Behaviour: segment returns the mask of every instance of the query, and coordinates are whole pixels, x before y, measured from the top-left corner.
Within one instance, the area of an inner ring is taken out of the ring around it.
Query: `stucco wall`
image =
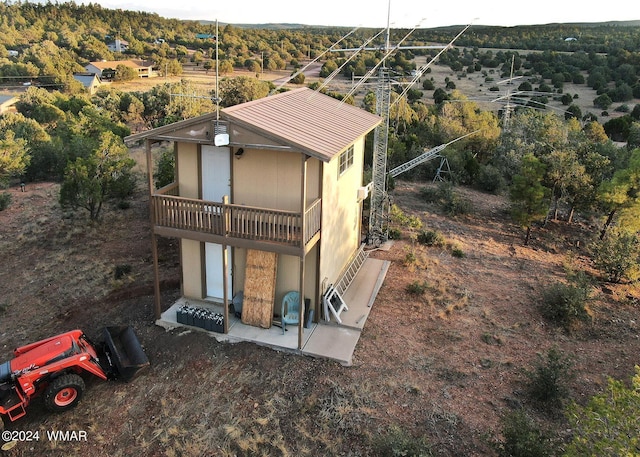
[[[364,137],[354,144],[354,163],[342,176],[338,177],[339,156],[334,157],[331,162],[324,164],[323,179],[322,230],[320,272],[320,282],[325,282],[324,287],[334,283],[346,264],[350,257],[358,247],[360,239],[361,216],[360,205],[357,199],[357,189],[362,186],[362,176],[364,160]]]
[[[294,211],[300,211],[300,197],[302,157],[298,152],[246,149],[240,159],[232,158],[232,203]],[[177,150],[177,170],[180,195],[189,198],[201,198],[201,187],[199,169],[200,164],[198,144],[179,143]],[[183,275],[183,293],[186,297],[203,298],[203,254],[202,244],[196,241],[181,239],[181,257],[183,272],[189,272]],[[278,313],[281,299],[287,291],[299,289],[299,258],[295,256],[279,255],[274,310]],[[325,173],[322,162],[310,157],[307,161],[307,201],[311,202],[320,195],[320,183]],[[316,282],[319,249],[315,248],[306,257],[305,296],[311,299],[313,307],[318,303]],[[232,259],[232,281],[234,294],[243,289],[246,258],[246,249],[234,248]],[[362,165],[357,152],[354,155],[354,165],[341,179],[341,187],[359,187]],[[331,218],[323,221],[323,227],[328,227],[330,232],[336,222]],[[330,176],[334,181],[337,174],[337,160],[334,160]],[[323,212],[339,203],[330,198],[330,202],[323,205]],[[348,256],[354,249],[344,249]],[[328,249],[329,256],[333,258],[332,249]],[[340,216],[336,216],[340,223],[344,222]],[[337,268],[341,269],[344,259]],[[349,230],[353,230],[353,221]],[[357,181],[357,185],[350,183]],[[355,200],[356,190],[353,194]]]
[[[202,280],[203,276],[202,265],[203,264],[201,243],[196,241],[185,239],[180,239],[181,247],[181,263],[183,270],[182,280],[183,296],[190,298],[203,298],[203,287]],[[198,145],[193,143],[178,143],[176,164],[181,196],[192,198],[199,198],[200,190],[199,191],[198,156]]]
[[[246,149],[241,158],[233,160],[233,203],[260,207],[294,211],[300,211],[301,162],[301,157],[299,153],[279,151],[273,151]]]
[[[177,169],[178,181],[180,189],[180,196],[191,198],[200,198],[199,158],[198,149],[198,145],[194,143],[178,143],[176,165]]]
[[[185,297],[190,298],[199,299],[204,298],[202,279],[204,277],[202,269],[202,243],[193,240],[185,239],[180,239],[181,247],[180,251],[181,255],[181,264],[183,268],[182,281],[182,292]]]
[[[302,157],[300,153],[284,151],[246,149],[240,159],[233,159],[233,203],[300,212],[300,197],[302,162]],[[281,299],[287,291],[299,289],[299,257],[283,255],[278,256],[276,291],[274,310],[279,313]],[[307,161],[307,203],[311,202],[320,196],[321,165],[320,161],[310,157]],[[305,296],[311,299],[313,307],[316,303],[316,276],[318,250],[314,249],[306,257]],[[246,249],[234,249],[233,268],[234,293],[243,289],[245,275]]]

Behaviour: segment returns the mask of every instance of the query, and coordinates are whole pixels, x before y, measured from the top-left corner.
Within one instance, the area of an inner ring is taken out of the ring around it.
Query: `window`
[[[354,148],[352,144],[351,146],[340,155],[339,160],[339,176],[341,176],[353,165],[354,159]]]

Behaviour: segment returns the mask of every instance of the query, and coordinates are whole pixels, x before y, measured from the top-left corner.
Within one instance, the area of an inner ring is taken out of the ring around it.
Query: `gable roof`
[[[379,116],[307,88],[301,88],[226,108],[221,111],[221,117],[231,123],[235,123],[281,143],[291,145],[312,156],[327,161],[344,150],[355,141],[375,128],[382,120]]]
[[[302,152],[328,163],[336,155],[343,151],[359,138],[369,133],[382,121],[380,117],[363,110],[307,88],[302,88],[222,109],[221,120],[226,123],[243,127],[277,143]],[[216,122],[215,112],[130,135],[124,139],[126,143],[147,139],[202,142],[204,138],[211,143],[211,138],[209,130],[203,137],[193,134],[204,125]],[[180,131],[188,136],[178,136]]]
[[[73,78],[83,84],[84,87],[89,87],[94,84],[99,84],[100,80],[95,73],[74,73]]]
[[[18,99],[19,96],[14,94],[0,94],[0,104],[11,103],[15,103]]]
[[[9,109],[15,105],[15,103],[19,100],[19,96],[18,95],[10,94],[0,94],[0,113],[2,113],[9,110]]]

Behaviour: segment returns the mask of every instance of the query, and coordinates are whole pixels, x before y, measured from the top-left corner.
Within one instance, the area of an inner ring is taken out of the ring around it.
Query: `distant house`
[[[0,94],[0,115],[7,112],[11,112],[15,111],[15,105],[18,100],[18,96],[13,94]]]
[[[96,92],[100,85],[102,84],[100,78],[94,73],[85,72],[87,73],[76,73],[73,75],[75,80],[79,81],[83,86],[88,93],[92,95]]]
[[[129,49],[129,44],[128,42],[124,40],[116,39],[116,40],[112,42],[107,45],[108,49],[112,52],[124,52]]]
[[[7,50],[9,57],[17,57],[19,54],[20,53],[16,50]]]
[[[104,61],[92,62],[85,66],[85,71],[96,75],[101,79],[111,79],[118,65],[123,65],[135,69],[137,72],[139,77],[153,77],[157,76],[157,73],[153,71],[153,65],[149,62],[138,60],[124,60],[120,61]]]

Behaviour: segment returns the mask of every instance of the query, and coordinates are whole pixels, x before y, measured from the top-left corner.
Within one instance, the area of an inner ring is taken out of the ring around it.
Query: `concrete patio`
[[[363,328],[370,313],[377,295],[386,275],[390,262],[367,257],[343,297],[349,309],[341,314],[342,324],[338,324],[335,320],[328,321],[322,320],[304,329],[302,350],[298,350],[298,337],[297,326],[288,326],[284,336],[281,328],[275,325],[268,329],[243,324],[240,319],[230,315],[229,329],[227,334],[208,331],[201,328],[178,323],[176,312],[179,307],[186,304],[190,306],[205,308],[222,313],[222,305],[205,301],[180,299],[161,315],[156,324],[167,329],[186,328],[208,333],[219,341],[232,343],[241,342],[250,342],[277,350],[290,352],[315,357],[331,359],[347,366],[351,365],[353,354]]]

